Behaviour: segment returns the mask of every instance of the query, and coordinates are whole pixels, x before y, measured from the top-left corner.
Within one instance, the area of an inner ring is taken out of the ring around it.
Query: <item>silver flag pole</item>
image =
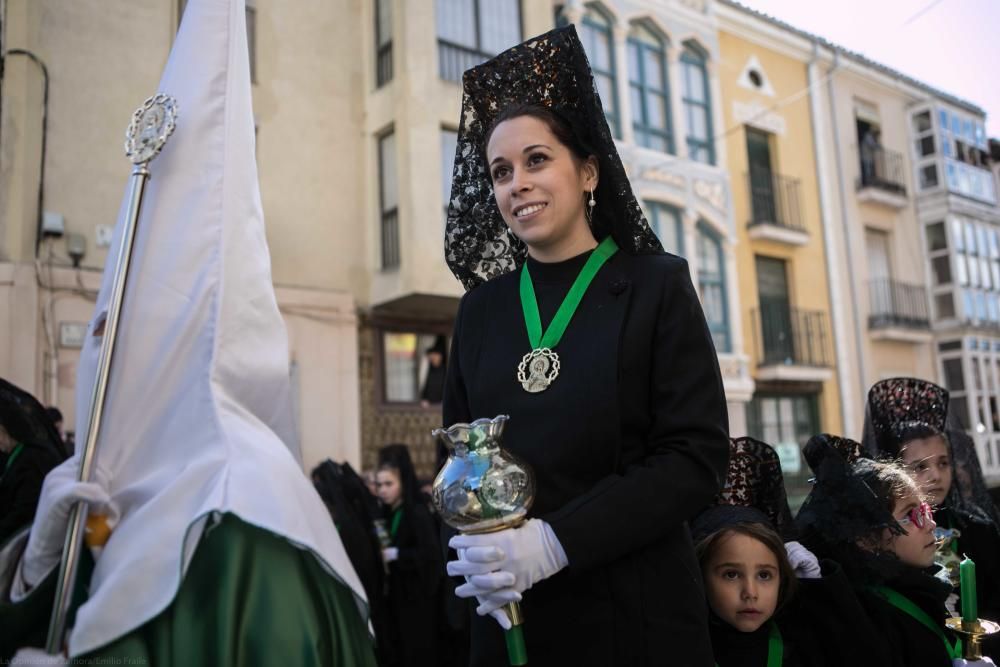
[[[129,272],[136,229],[146,184],[150,176],[147,166],[159,153],[174,129],[177,116],[177,104],[173,97],[159,94],[147,99],[133,115],[126,134],[125,151],[134,166],[130,177],[127,213],[117,252],[112,286],[104,328],[95,382],[89,406],[88,423],[78,476],[79,482],[91,479],[117,337],[117,333]],[[46,650],[50,654],[59,653],[63,647],[67,618],[75,584],[87,516],[87,504],[82,501],[73,506],[65,539],[54,604],[50,621]]]

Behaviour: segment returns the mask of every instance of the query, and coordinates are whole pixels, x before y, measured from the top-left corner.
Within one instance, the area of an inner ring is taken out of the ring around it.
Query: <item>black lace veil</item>
[[[468,71],[463,75],[463,99],[445,237],[445,254],[448,265],[467,290],[519,267],[526,257],[526,246],[508,229],[495,202],[485,154],[485,140],[497,117],[509,107],[528,104],[546,106],[568,121],[597,153],[600,175],[596,195],[594,234],[599,240],[610,233],[622,250],[632,255],[663,252],[661,244],[649,226],[636,199],[619,156],[596,89],[586,54],[572,24],[535,37]]]
[[[909,440],[943,434],[949,446],[953,469],[952,485],[941,507],[949,508],[959,520],[993,525],[995,529],[1000,530],[1000,515],[985,483],[975,443],[955,414],[949,410],[949,392],[936,384],[915,378],[891,378],[874,384],[868,394],[863,441],[865,449],[872,457],[898,459],[903,445]]]

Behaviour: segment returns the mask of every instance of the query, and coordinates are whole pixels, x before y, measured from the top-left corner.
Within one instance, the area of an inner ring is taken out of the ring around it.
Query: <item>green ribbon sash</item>
[[[399,506],[394,512],[391,520],[390,531],[390,535],[393,540],[396,538],[401,521],[403,512],[403,508]]]
[[[540,315],[533,285],[526,261],[522,266],[520,278],[520,297],[526,325],[528,338],[532,349],[553,348],[558,344],[594,277],[606,261],[618,251],[618,246],[610,234],[595,249],[581,270],[543,335]]]
[[[769,630],[767,667],[781,667],[783,660],[783,639],[777,624],[771,621]],[[715,667],[719,667],[718,663],[715,663]]]
[[[962,658],[962,644],[961,639],[957,639],[953,642],[949,641],[942,628],[932,620],[928,614],[918,607],[915,603],[896,591],[886,586],[873,586],[872,590],[883,597],[890,604],[919,622],[941,638],[948,654],[953,659]]]

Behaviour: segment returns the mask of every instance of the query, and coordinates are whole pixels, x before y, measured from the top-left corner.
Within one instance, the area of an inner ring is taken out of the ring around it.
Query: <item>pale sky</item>
[[[990,137],[1000,139],[1000,0],[737,0],[746,6],[774,17],[802,30],[812,33],[978,106],[986,111],[987,132]]]

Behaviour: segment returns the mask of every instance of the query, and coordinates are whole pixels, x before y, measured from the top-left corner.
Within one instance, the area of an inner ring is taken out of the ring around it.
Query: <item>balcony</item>
[[[822,382],[832,378],[832,356],[830,350],[830,332],[826,313],[822,311],[808,311],[790,307],[785,303],[764,304],[751,311],[755,354],[758,364],[755,379],[766,381]]]
[[[878,279],[869,282],[869,313],[868,326],[874,340],[921,343],[931,341],[929,314],[926,291],[923,286],[903,283],[888,279]]]
[[[441,79],[460,83],[464,72],[469,69],[489,60],[492,56],[483,52],[439,39],[438,46],[439,75]]]
[[[905,168],[902,154],[877,146],[862,146],[860,154],[860,175],[856,185],[859,201],[880,204],[895,209],[904,208],[907,204],[907,192],[905,184]]]
[[[749,237],[754,240],[766,240],[796,246],[808,244],[809,236],[803,224],[798,180],[777,174],[768,169],[753,166],[746,176],[751,205],[752,218],[748,225]]]

